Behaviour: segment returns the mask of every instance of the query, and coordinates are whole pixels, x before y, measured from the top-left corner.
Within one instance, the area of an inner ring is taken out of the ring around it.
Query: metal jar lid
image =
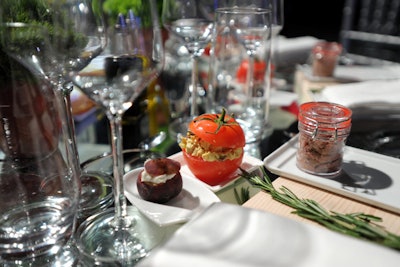
[[[305,131],[309,133],[315,137],[319,133],[332,133],[335,137],[344,135],[348,134],[351,127],[351,119],[352,111],[348,108],[344,106],[338,104],[326,102],[308,102],[301,105],[300,106],[298,118],[299,122],[299,129]]]

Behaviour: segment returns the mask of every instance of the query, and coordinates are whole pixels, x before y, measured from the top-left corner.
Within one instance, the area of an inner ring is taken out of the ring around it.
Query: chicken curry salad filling
[[[243,147],[233,148],[221,147],[215,146],[203,140],[199,137],[195,135],[190,132],[188,132],[186,137],[182,138],[179,144],[182,150],[184,150],[189,154],[193,156],[202,158],[205,161],[216,161],[231,160],[239,158],[243,152]]]

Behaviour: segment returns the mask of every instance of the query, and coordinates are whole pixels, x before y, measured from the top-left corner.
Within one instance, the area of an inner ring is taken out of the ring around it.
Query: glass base
[[[342,170],[341,166],[336,169],[331,171],[327,171],[323,172],[323,171],[312,170],[302,166],[302,163],[297,162],[296,164],[297,168],[304,172],[314,175],[319,176],[326,178],[334,178],[340,175],[342,171]]]
[[[247,119],[241,119],[238,118],[235,120],[239,123],[243,130],[245,135],[246,143],[257,143],[261,142],[263,135],[263,131],[265,127],[265,125],[264,121],[253,119],[255,120]],[[256,118],[255,116],[252,118]]]
[[[104,172],[84,171],[81,176],[81,191],[79,207],[78,214],[78,219],[79,223],[86,219],[86,218],[90,216],[98,213],[107,209],[112,205],[114,200],[113,195],[113,184],[111,176]]]
[[[178,118],[174,120],[170,123],[169,129],[170,137],[178,141],[178,143],[180,142],[180,138],[186,136],[188,129],[189,123],[196,117],[192,117],[188,116],[190,117],[184,117]]]
[[[66,267],[72,267],[79,266],[79,253],[77,249],[74,245],[72,239],[63,247],[54,247],[55,250],[58,249],[60,250],[55,254],[47,255],[42,255],[37,257],[14,260],[6,260],[0,261],[1,266],[14,267],[61,267],[59,266]]]
[[[154,158],[163,157],[163,155],[157,152],[152,151],[148,150],[133,148],[135,149],[128,149],[123,151],[124,165],[124,169],[125,173],[130,171],[139,167],[143,167],[145,161],[150,158]],[[107,174],[111,177],[111,181],[114,179],[112,178],[113,172],[113,159],[111,153],[104,153],[106,154],[96,156],[86,161],[81,164],[83,171],[91,173],[93,172],[98,173],[103,173]]]
[[[255,142],[253,143],[249,143],[245,145],[244,150],[245,154],[246,154],[255,158],[263,160],[262,159],[260,147],[260,142]]]
[[[129,206],[127,210],[128,216],[120,223],[115,223],[113,208],[88,218],[86,221],[81,224],[77,231],[75,239],[77,247],[81,255],[81,264],[85,266],[107,266],[113,264],[117,266],[130,266],[136,263],[147,255],[152,249],[163,241],[166,235],[162,228],[152,222],[141,214],[135,207]]]

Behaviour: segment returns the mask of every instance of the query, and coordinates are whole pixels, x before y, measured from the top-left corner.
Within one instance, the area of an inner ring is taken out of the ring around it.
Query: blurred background
[[[332,0],[328,1],[308,0],[301,1],[295,0],[284,0],[284,26],[280,34],[289,38],[303,36],[313,36],[320,39],[324,39],[328,41],[339,41],[339,35],[342,22],[343,8],[346,0]]]

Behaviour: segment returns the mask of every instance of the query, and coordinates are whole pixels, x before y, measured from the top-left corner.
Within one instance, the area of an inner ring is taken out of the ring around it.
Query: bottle
[[[148,132],[147,121],[148,123],[147,102],[147,89],[142,91],[138,97],[134,101],[132,105],[124,114],[122,119],[123,135],[123,147],[125,150],[128,149],[137,148],[142,140],[147,136]]]
[[[168,131],[168,127],[170,119],[170,115],[169,102],[165,95],[165,93],[161,83],[159,79],[156,79],[148,86],[147,91],[147,99],[148,103],[147,105],[147,109],[149,116],[149,136],[151,137],[158,134],[161,131]]]
[[[157,152],[166,154],[170,147],[175,141],[171,137],[169,131],[170,120],[171,120],[170,104],[165,91],[161,78],[157,78],[148,86],[147,91],[147,110],[149,119],[148,123],[148,127],[149,131],[148,136],[151,138],[160,137],[159,140],[160,143],[151,148],[151,150]]]
[[[173,142],[170,137],[168,129],[170,121],[170,104],[165,92],[163,85],[159,77],[151,82],[133,104],[125,113],[123,119],[123,131],[124,135],[123,139],[124,145],[124,149],[135,148],[142,146],[146,149],[149,149],[156,152],[165,153]],[[142,145],[150,138],[156,137],[158,135],[162,136],[158,145],[153,146]]]

